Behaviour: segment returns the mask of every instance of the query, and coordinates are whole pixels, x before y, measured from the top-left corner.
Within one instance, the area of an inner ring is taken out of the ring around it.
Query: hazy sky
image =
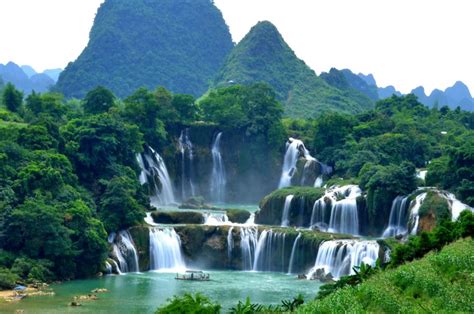
[[[334,68],[349,68],[355,72],[374,73],[379,86],[394,85],[401,91],[406,92],[419,85],[424,85],[429,92],[434,88],[445,88],[452,85],[456,80],[463,80],[474,93],[474,1],[469,0],[215,0],[216,4],[222,11],[235,41],[239,41],[258,20],[269,20],[275,24],[297,55],[318,73]],[[75,60],[87,43],[89,33],[97,8],[104,0],[0,0],[0,64],[11,60],[19,64],[30,64],[38,70],[48,68],[65,67],[68,62]]]

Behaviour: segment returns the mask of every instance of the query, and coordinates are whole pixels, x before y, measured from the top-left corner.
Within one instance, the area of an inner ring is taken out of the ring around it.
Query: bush
[[[5,268],[0,268],[0,290],[5,290],[12,289],[15,287],[16,283],[19,279],[19,278],[16,274],[9,270]]]
[[[192,294],[187,293],[180,297],[176,296],[168,300],[170,302],[168,304],[160,308],[156,312],[156,314],[215,314],[220,313],[221,305],[213,303],[207,298],[199,293],[193,296]]]
[[[226,213],[230,221],[236,223],[245,223],[249,218],[251,214],[247,210],[237,209],[230,209],[226,211]]]

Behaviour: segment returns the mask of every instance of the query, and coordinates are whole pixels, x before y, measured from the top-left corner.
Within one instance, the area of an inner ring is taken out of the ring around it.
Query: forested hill
[[[99,85],[105,86],[121,97],[129,95],[139,87],[155,88],[161,85],[174,92],[191,94],[198,97],[208,89],[208,83],[216,74],[233,45],[230,33],[220,11],[208,0],[107,0],[99,9],[92,28],[88,45],[76,61],[69,64],[60,77],[56,89],[69,97],[82,97],[91,89]]]
[[[369,109],[373,106],[373,101],[364,95],[353,89],[342,90],[330,85],[318,76],[303,61],[299,59],[285,41],[275,26],[268,21],[257,23],[232,51],[228,57],[225,64],[214,81],[214,86],[221,86],[235,83],[244,84],[255,82],[265,82],[271,85],[275,91],[279,100],[283,103],[286,114],[293,117],[312,116],[321,111],[332,111],[336,110],[341,112],[354,113]]]

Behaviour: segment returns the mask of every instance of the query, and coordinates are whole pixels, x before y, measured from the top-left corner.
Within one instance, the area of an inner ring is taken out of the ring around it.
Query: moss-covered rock
[[[146,271],[150,269],[150,245],[149,228],[144,226],[137,226],[129,229],[130,235],[131,235],[137,251],[139,260],[139,267],[140,271]]]
[[[154,211],[151,215],[155,223],[162,224],[200,224],[204,223],[204,218],[202,213],[190,211],[177,211],[173,212],[167,211],[161,212],[163,211]]]
[[[419,210],[419,216],[420,218],[418,231],[432,231],[441,220],[451,219],[451,213],[450,208],[448,202],[444,197],[440,196],[438,192],[434,191],[429,191]]]
[[[230,221],[234,223],[244,223],[249,219],[251,214],[250,213],[249,211],[241,209],[229,209],[225,211]]]
[[[269,195],[263,198],[260,203],[260,209],[256,214],[256,223],[270,225],[280,225],[284,206],[286,198],[289,194],[294,196],[291,204],[289,214],[289,224],[295,226],[309,226],[314,202],[324,195],[324,189],[309,187],[287,187],[289,188],[280,189],[273,192]]]

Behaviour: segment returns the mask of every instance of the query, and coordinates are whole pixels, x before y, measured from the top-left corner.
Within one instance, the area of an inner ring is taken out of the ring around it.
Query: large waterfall
[[[312,279],[317,272],[322,270],[326,274],[331,274],[336,279],[347,275],[354,274],[353,268],[356,266],[360,266],[362,263],[374,266],[379,256],[380,247],[378,243],[374,241],[341,240],[340,240],[333,241],[327,241],[322,243],[319,248],[316,260],[315,265],[307,275],[308,278]]]
[[[183,271],[186,267],[181,251],[181,242],[179,236],[174,229],[170,228],[159,229],[157,228],[150,228],[149,234],[150,242],[150,270],[169,271]]]
[[[211,179],[211,185],[210,189],[211,195],[213,202],[218,203],[225,203],[226,174],[223,159],[221,153],[221,144],[222,132],[219,132],[215,138],[211,150],[212,154],[213,164]]]
[[[252,270],[253,268],[255,252],[258,240],[258,229],[255,227],[242,227],[240,230],[240,243],[242,259],[242,266],[243,270]]]
[[[410,206],[409,197],[403,197],[399,196],[394,199],[392,204],[389,221],[389,225],[385,230],[382,237],[391,237],[399,235],[405,235],[408,231],[407,232],[408,214],[408,210]]]
[[[285,246],[286,234],[284,233],[275,232],[272,230],[263,230],[258,240],[257,245],[255,249],[255,257],[253,265],[253,271],[276,271],[285,272],[285,257],[286,259]]]
[[[141,184],[149,183],[150,191],[150,199],[152,204],[167,205],[176,204],[171,180],[163,158],[151,147],[146,147],[144,153],[137,155],[137,160],[141,168],[140,180]]]
[[[287,144],[287,149],[285,154],[283,167],[281,176],[279,184],[279,188],[287,187],[291,185],[291,181],[296,170],[296,165],[301,153],[307,161],[312,160],[316,160],[310,154],[308,150],[305,148],[304,143],[300,140],[290,138]]]
[[[359,222],[357,204],[357,198],[362,195],[362,193],[359,187],[354,185],[341,186],[343,187],[336,186],[328,190],[324,196],[316,201],[313,207],[313,211],[311,217],[311,227],[334,233],[342,233],[355,235],[359,235]],[[330,215],[327,214],[328,207],[330,207]]]
[[[285,200],[284,207],[282,213],[281,227],[287,227],[289,224],[289,215],[293,198],[294,198],[294,195],[288,195]]]
[[[112,253],[113,257],[117,260],[118,264],[118,269],[120,273],[133,272],[138,272],[139,268],[138,255],[131,236],[127,230],[123,230],[125,231],[120,231],[117,235],[113,234],[109,235],[109,241],[112,245]]]
[[[294,273],[293,272],[295,257],[297,251],[297,247],[300,239],[302,235],[303,234],[299,233],[295,240],[293,244],[291,253],[290,258],[288,272],[290,274]]]
[[[193,146],[189,136],[189,129],[182,130],[178,142],[179,148],[181,155],[181,195],[182,201],[186,201],[188,197],[196,195],[196,186],[193,181],[194,177],[194,161]]]

